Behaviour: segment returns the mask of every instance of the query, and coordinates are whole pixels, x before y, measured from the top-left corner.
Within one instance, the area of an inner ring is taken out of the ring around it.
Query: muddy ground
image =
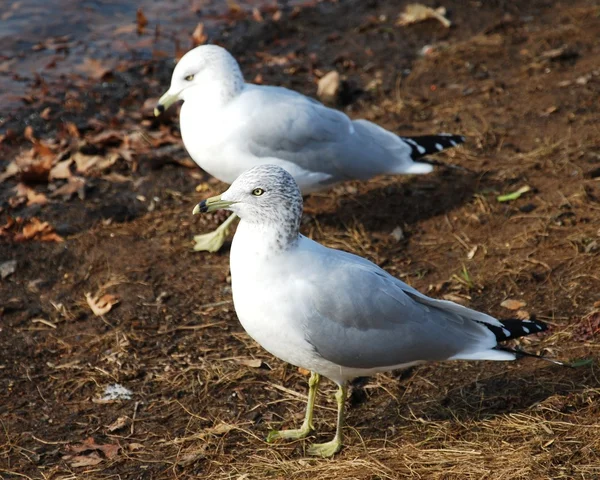
[[[338,456],[327,461],[303,456],[305,442],[269,445],[264,440],[270,429],[299,425],[303,414],[307,376],[267,354],[244,333],[235,316],[230,295],[227,248],[215,255],[191,252],[191,236],[215,227],[224,216],[192,217],[194,203],[225,188],[190,163],[180,141],[176,114],[156,121],[151,114],[153,102],[167,88],[172,62],[148,59],[121,71],[99,72],[97,81],[66,80],[64,90],[38,85],[22,108],[3,117],[0,167],[5,170],[20,157],[21,169],[0,184],[0,263],[10,261],[0,282],[0,477],[7,478],[55,479],[287,479],[600,479],[600,383],[594,363],[570,370],[530,358],[511,363],[461,362],[429,365],[356,382],[350,395],[346,446]],[[366,256],[413,286],[436,297],[452,299],[503,318],[535,316],[551,325],[548,333],[518,342],[525,349],[559,359],[597,358],[600,310],[600,131],[598,127],[600,80],[600,7],[589,1],[444,2],[454,26],[448,30],[435,21],[405,27],[394,25],[406,3],[356,0],[283,10],[281,17],[265,11],[263,22],[244,17],[212,33],[211,39],[233,50],[249,80],[286,86],[315,96],[317,78],[335,67],[347,78],[350,93],[341,107],[354,118],[365,117],[401,135],[450,131],[468,136],[465,146],[434,157],[442,164],[429,176],[380,178],[367,183],[351,183],[309,198],[302,232],[325,244]],[[333,385],[325,383],[316,412],[317,434],[307,442],[329,439],[334,429]],[[133,392],[129,400],[105,400],[106,388],[118,384]],[[109,301],[108,313],[94,315],[85,294]],[[499,202],[497,196],[530,187],[518,200]],[[48,169],[73,159],[50,176]]]

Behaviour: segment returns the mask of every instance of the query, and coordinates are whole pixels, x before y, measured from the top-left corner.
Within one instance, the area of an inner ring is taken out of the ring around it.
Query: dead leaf
[[[85,179],[81,177],[77,176],[72,176],[68,178],[66,183],[52,192],[51,197],[55,197],[62,196],[68,198],[70,198],[73,194],[77,193],[78,197],[83,200],[85,196]]]
[[[258,359],[244,358],[238,358],[237,357],[236,362],[241,365],[253,368],[260,368],[262,365],[262,360]]]
[[[111,72],[110,68],[104,65],[98,60],[87,57],[85,57],[82,63],[76,66],[75,65],[75,69],[83,74],[88,76],[93,79],[100,80],[107,76]]]
[[[448,29],[451,25],[451,22],[445,17],[446,11],[445,7],[440,7],[435,10],[422,4],[409,4],[403,13],[401,13],[395,25],[404,26],[424,21],[428,19],[433,19],[437,20]]]
[[[32,143],[36,143],[38,141],[37,140],[34,136],[33,132],[33,128],[29,125],[25,127],[23,134],[24,138],[28,140]]]
[[[14,236],[14,241],[16,242],[34,239],[42,241],[64,242],[64,239],[54,232],[53,227],[47,222],[41,222],[37,217],[32,217],[27,224],[24,225],[22,232],[18,233]]]
[[[70,466],[73,468],[93,466],[97,465],[104,460],[96,453],[94,452],[89,455],[83,456],[84,455],[74,456],[64,456],[63,459],[68,461]]]
[[[510,299],[506,299],[508,300],[504,300],[501,304],[501,307],[505,308],[509,310],[518,310],[526,306],[526,302],[520,300]]]
[[[219,435],[227,433],[235,428],[235,427],[236,426],[225,423],[221,423],[213,427],[206,429],[205,432],[208,433],[212,434]]]
[[[144,28],[148,25],[148,21],[143,12],[141,8],[138,8],[137,12],[136,13],[136,20],[137,30],[138,34],[142,34],[144,30]]]
[[[132,452],[139,450],[144,448],[143,444],[137,443],[134,442],[127,445],[127,449]]]
[[[183,467],[189,466],[198,460],[204,458],[206,455],[205,450],[206,452],[206,445],[202,445],[199,451],[188,452],[179,457],[176,462],[176,465]]]
[[[129,423],[129,419],[125,416],[121,416],[116,419],[113,423],[106,427],[107,432],[111,433],[116,431],[124,427]]]
[[[303,367],[298,367],[298,372],[302,375],[307,376],[311,374],[310,370],[302,368]]]
[[[450,293],[446,293],[448,294],[444,294],[442,298],[464,306],[468,306],[469,305],[469,301],[470,299],[456,294]]]
[[[131,178],[115,172],[110,172],[112,173],[107,174],[102,177],[105,180],[110,182],[121,183],[130,181],[134,180]]]
[[[101,159],[101,157],[96,155],[86,155],[80,152],[75,152],[70,158],[75,162],[76,166],[76,171],[79,173],[86,173],[96,165]]]
[[[69,179],[72,175],[70,168],[73,160],[69,159],[60,162],[55,165],[51,169],[49,173],[49,181],[56,179]]]
[[[114,295],[110,294],[106,294],[100,297],[92,297],[91,293],[86,293],[85,296],[86,300],[92,311],[96,316],[100,316],[104,315],[110,311],[114,305],[119,303],[119,299]]]
[[[252,11],[252,16],[255,21],[259,22],[263,22],[264,20],[264,19],[259,9],[255,7]]]
[[[95,135],[88,137],[87,138],[89,142],[95,145],[110,146],[116,146],[120,145],[123,141],[125,136],[124,133],[118,130],[109,130],[103,129],[101,132]]]
[[[76,125],[72,122],[66,122],[65,125],[66,130],[69,135],[74,138],[80,138],[80,133]]]
[[[66,448],[67,452],[72,452],[80,455],[72,455],[68,454],[63,456],[63,460],[68,461],[72,467],[80,467],[97,465],[106,459],[111,459],[115,457],[121,448],[119,444],[97,444],[92,436],[90,437],[79,444],[70,445]]]
[[[27,206],[35,204],[43,205],[48,203],[47,197],[42,193],[38,193],[33,189],[29,187],[22,183],[16,185],[15,189],[17,193],[17,196],[27,198]]]
[[[208,38],[204,31],[204,25],[201,21],[196,27],[193,33],[192,34],[192,38],[194,46],[197,46],[205,44]]]
[[[16,161],[11,161],[13,162],[9,163],[5,171],[1,174],[0,175],[0,182],[2,182],[9,178],[10,178],[16,175],[20,172],[20,169]]]

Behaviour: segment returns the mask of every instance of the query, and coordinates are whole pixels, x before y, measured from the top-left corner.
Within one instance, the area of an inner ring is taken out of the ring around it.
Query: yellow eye
[[[262,196],[260,195],[264,194],[264,190],[261,188],[255,188],[252,192],[253,195],[256,196]]]
[[[188,75],[185,78],[186,81],[192,81],[194,79],[194,75],[192,74]]]

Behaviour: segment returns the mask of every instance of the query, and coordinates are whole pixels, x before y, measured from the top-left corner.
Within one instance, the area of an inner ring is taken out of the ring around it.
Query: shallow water
[[[216,24],[226,20],[225,15],[232,6],[249,11],[256,7],[287,5],[294,2],[255,0],[246,0],[239,2],[220,0],[171,0],[167,1],[145,0],[51,0],[15,0],[0,15],[0,104],[3,110],[16,108],[23,103],[23,97],[36,79],[49,83],[60,81],[61,76],[75,74],[92,78],[104,69],[110,70],[125,62],[160,56],[175,56],[177,49],[186,50],[192,46],[191,35],[200,21],[209,31]],[[139,32],[136,15],[139,8],[149,23]]]

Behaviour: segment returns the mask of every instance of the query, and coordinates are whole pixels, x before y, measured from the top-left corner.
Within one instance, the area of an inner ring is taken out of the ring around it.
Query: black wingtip
[[[487,324],[483,324],[496,335],[496,340],[500,342],[529,335],[546,331],[549,327],[544,322],[534,319],[527,320],[509,319],[504,320],[499,320],[502,325],[498,326]]]
[[[413,136],[409,137],[400,137],[412,150],[411,154],[412,160],[417,159],[429,154],[437,153],[445,149],[455,147],[465,142],[466,140],[464,136],[443,133],[436,135]]]

